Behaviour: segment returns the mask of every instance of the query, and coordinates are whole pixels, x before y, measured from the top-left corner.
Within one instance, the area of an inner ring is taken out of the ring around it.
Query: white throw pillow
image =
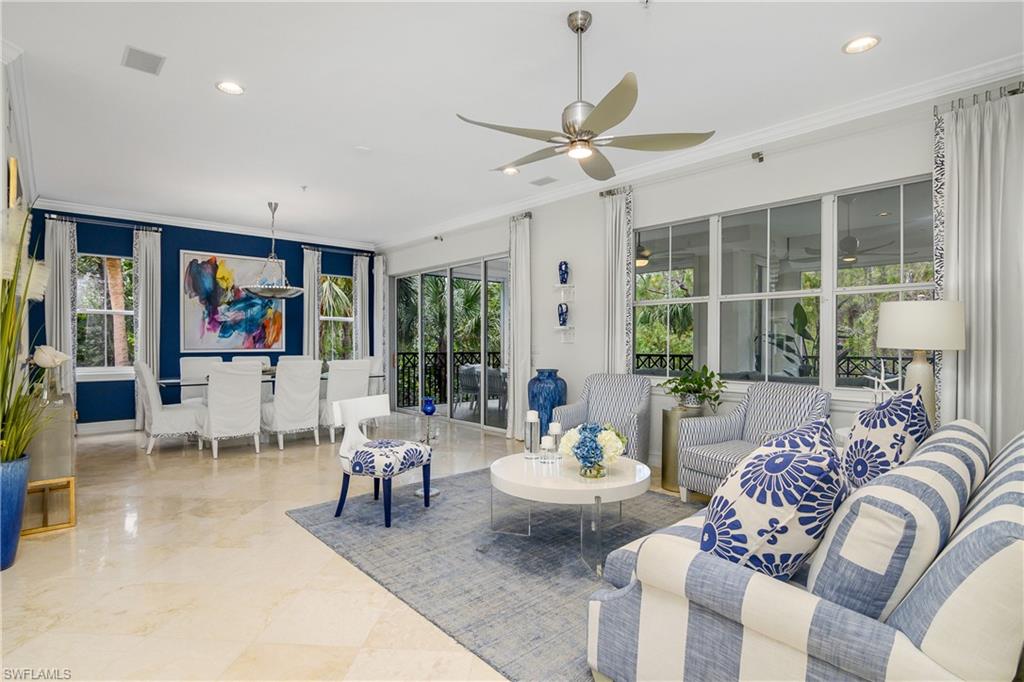
[[[849,489],[833,446],[831,427],[825,418],[774,436],[739,463],[717,490],[709,504],[701,538],[701,549],[726,559],[782,580],[787,580],[796,572],[817,546],[835,510],[845,498]]]
[[[931,426],[920,393],[920,385],[896,395],[871,408],[862,411],[856,416],[842,459],[845,474],[853,488],[858,488],[880,475],[906,462],[915,450],[931,433]]]

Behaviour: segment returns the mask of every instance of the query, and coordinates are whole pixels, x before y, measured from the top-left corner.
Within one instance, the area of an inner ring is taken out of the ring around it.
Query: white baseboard
[[[134,419],[128,419],[124,420],[118,420],[98,422],[80,423],[77,426],[78,435],[90,435],[114,433],[130,432],[135,430],[135,423]]]

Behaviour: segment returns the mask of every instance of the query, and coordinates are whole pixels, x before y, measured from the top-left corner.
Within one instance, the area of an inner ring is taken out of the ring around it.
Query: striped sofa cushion
[[[764,443],[770,436],[820,418],[828,418],[830,411],[830,394],[815,386],[769,382],[760,382],[751,386],[748,392],[745,420],[742,439],[755,444]]]
[[[906,634],[915,645],[949,671],[965,679],[1012,679],[1024,642],[1024,460],[1024,436],[1023,432],[1010,442],[993,462],[988,476],[972,498],[968,509],[950,542],[888,619],[888,623]]]
[[[807,587],[813,594],[876,619],[887,617],[910,590],[932,562],[954,531],[973,491],[984,477],[988,466],[988,447],[983,429],[962,419],[945,426],[923,445],[907,463],[874,479],[856,490],[837,511],[818,550],[811,559]]]

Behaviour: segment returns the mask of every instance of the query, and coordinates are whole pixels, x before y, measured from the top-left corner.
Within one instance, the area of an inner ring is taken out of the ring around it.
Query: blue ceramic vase
[[[557,375],[558,369],[538,369],[536,376],[528,382],[528,395],[530,409],[539,412],[541,435],[547,434],[554,407],[566,404],[567,386],[565,380]]]
[[[436,406],[433,397],[424,397],[423,402],[421,408],[422,413],[426,416],[430,416],[434,415],[436,411]]]
[[[567,261],[563,260],[558,263],[558,270],[559,282],[562,286],[568,284],[569,272],[569,267]]]
[[[557,308],[558,320],[559,326],[563,327],[567,326],[568,318],[568,305],[565,303],[560,303]]]
[[[24,505],[27,489],[27,482],[29,467],[29,457],[25,455],[16,460],[0,464],[0,570],[5,570],[13,564],[16,556],[21,532]]]

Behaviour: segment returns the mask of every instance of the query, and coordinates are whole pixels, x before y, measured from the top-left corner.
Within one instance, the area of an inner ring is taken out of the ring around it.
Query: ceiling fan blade
[[[568,138],[562,133],[555,131],[551,131],[536,129],[514,127],[477,121],[470,119],[457,113],[458,118],[463,121],[474,125],[491,129],[502,132],[548,142],[568,142]]]
[[[714,131],[702,133],[670,133],[615,136],[610,138],[594,140],[594,144],[613,147],[644,151],[666,151],[679,150],[699,145],[714,135]]]
[[[567,146],[556,146],[544,148],[512,162],[492,169],[496,171],[500,171],[510,167],[520,167],[527,164],[553,157],[569,150]]]
[[[597,135],[617,125],[627,118],[635,106],[638,96],[636,75],[629,71],[619,83],[610,90],[591,112],[581,125],[581,129]]]
[[[593,153],[589,157],[578,160],[583,171],[593,179],[602,181],[611,179],[615,176],[615,172],[612,166],[606,157],[597,149],[593,149]]]
[[[896,240],[893,240],[886,243],[872,247],[868,248],[861,248],[857,249],[857,253],[859,254],[875,252],[876,251],[890,246],[896,244]]]

